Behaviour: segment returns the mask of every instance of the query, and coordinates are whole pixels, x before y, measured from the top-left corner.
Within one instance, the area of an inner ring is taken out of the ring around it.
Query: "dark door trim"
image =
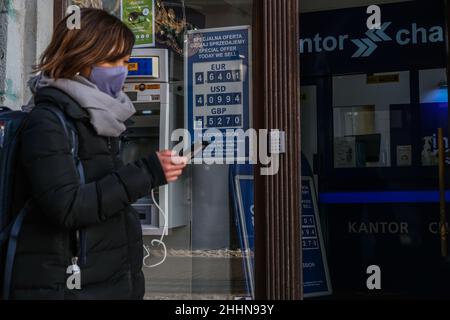
[[[55,26],[63,19],[65,15],[65,11],[67,7],[67,1],[65,0],[54,0],[54,14],[53,12],[54,26]]]
[[[254,0],[254,7],[254,107],[254,129],[279,129],[286,132],[286,153],[281,155],[279,174],[272,176],[261,176],[259,164],[255,169],[255,267],[256,299],[293,300],[302,299],[303,278],[301,265],[302,259],[300,224],[301,209],[301,167],[299,89],[299,4],[297,0]]]
[[[449,40],[450,34],[450,1],[446,0],[445,3],[446,13],[445,11],[446,29],[446,38],[445,36],[446,41],[446,45],[447,53],[446,51],[447,57],[447,90],[450,97],[450,87],[448,87],[448,83],[450,79],[450,38]],[[449,125],[449,129],[448,127],[449,132],[447,133],[450,138],[450,125]],[[449,113],[449,122],[450,124],[450,111]]]

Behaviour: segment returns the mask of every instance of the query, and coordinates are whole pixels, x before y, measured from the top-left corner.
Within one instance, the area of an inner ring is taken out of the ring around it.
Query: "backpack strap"
[[[29,200],[10,225],[6,229],[1,231],[0,236],[0,245],[9,240],[6,255],[3,288],[3,299],[7,300],[10,298],[12,278],[13,269],[19,235],[23,225],[23,222],[31,207],[31,200]],[[85,184],[85,177],[83,165],[78,155],[78,136],[75,127],[72,122],[68,121],[64,113],[58,108],[51,107],[46,109],[53,113],[59,120],[64,130],[66,135],[71,140],[71,150],[78,172],[81,184]],[[77,242],[77,252],[80,251],[82,261],[86,261],[86,247],[85,232],[77,230],[76,232]]]
[[[11,109],[5,106],[0,106],[0,112],[6,112],[13,111]]]
[[[30,201],[28,201],[23,208],[19,213],[15,219],[10,229],[9,239],[6,256],[5,265],[4,275],[3,292],[3,298],[7,301],[10,297],[11,285],[13,268],[17,246],[18,237],[22,227],[24,219],[30,210]]]
[[[58,108],[51,107],[53,108],[46,108],[50,111],[58,118],[65,132],[67,137],[71,140],[71,152],[74,159],[80,179],[81,184],[85,184],[85,178],[84,169],[81,161],[78,154],[78,148],[79,148],[77,132],[73,123],[67,119],[64,113]]]
[[[71,139],[71,151],[76,165],[80,180],[81,185],[86,183],[84,170],[81,159],[79,157],[79,150],[78,135],[75,127],[73,122],[69,121],[63,112],[58,108],[48,108],[48,110],[58,117],[59,120],[63,127],[67,137]],[[80,254],[81,263],[86,263],[86,235],[85,230],[76,230],[76,255]]]

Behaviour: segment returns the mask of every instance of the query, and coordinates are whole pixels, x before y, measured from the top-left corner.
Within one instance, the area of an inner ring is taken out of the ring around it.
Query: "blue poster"
[[[390,106],[391,119],[390,123],[392,164],[399,166],[401,159],[397,159],[397,154],[401,155],[399,151],[404,146],[409,146],[409,156],[412,159],[408,165],[425,167],[438,166],[439,155],[438,148],[438,129],[442,127],[444,138],[444,145],[446,156],[446,163],[450,165],[450,150],[448,136],[448,102],[436,102],[432,103],[410,104],[398,104]],[[430,92],[430,94],[437,96],[441,94],[441,88]],[[438,197],[434,198],[427,198],[422,200],[433,201],[437,201]],[[410,198],[416,201],[419,201],[418,196]]]
[[[212,143],[205,151],[205,155],[210,154],[214,156],[231,157],[245,160],[248,156],[245,146],[245,138],[241,141],[237,141],[236,130],[247,131],[250,126],[249,110],[251,103],[251,32],[249,26],[236,27],[198,30],[188,31],[186,39],[185,75],[187,88],[186,97],[187,113],[186,126],[195,142],[206,141]],[[244,144],[244,153],[238,153],[238,146]]]
[[[302,177],[302,232],[303,266],[304,294],[305,298],[317,297],[331,294],[332,290],[321,230],[316,198],[316,194],[313,181],[311,177]],[[253,176],[250,171],[243,169],[230,170],[231,192],[233,196],[235,211],[235,218],[242,250],[244,254],[244,269],[247,281],[248,294],[254,297],[254,262],[253,258],[254,248],[254,185]]]
[[[320,223],[315,189],[312,177],[302,177],[302,237],[303,259],[304,293],[305,298],[327,295],[331,294],[332,290],[329,276],[329,272],[326,258]]]
[[[244,270],[247,281],[247,290],[254,299],[255,286],[254,281],[254,203],[254,195],[253,176],[249,175],[237,175],[234,182],[235,184],[237,212],[236,219],[241,247],[244,254]]]
[[[420,105],[420,115],[422,131],[421,134],[422,145],[421,156],[421,161],[423,166],[437,166],[439,162],[438,135],[438,129],[442,127],[444,136],[444,145],[446,156],[446,163],[450,165],[448,135],[448,103],[424,103]]]

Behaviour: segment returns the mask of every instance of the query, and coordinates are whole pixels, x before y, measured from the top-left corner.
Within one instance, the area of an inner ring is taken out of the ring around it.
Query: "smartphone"
[[[186,157],[188,162],[189,162],[209,146],[211,144],[208,142],[204,141],[200,144],[201,143],[195,143],[191,145],[190,149],[183,151],[183,157]]]

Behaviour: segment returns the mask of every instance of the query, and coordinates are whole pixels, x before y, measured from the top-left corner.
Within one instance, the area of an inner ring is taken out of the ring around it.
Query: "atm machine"
[[[129,73],[124,90],[134,104],[137,112],[131,119],[126,131],[121,138],[121,156],[124,163],[129,163],[148,156],[150,152],[170,149],[174,146],[170,141],[170,136],[173,130],[180,128],[178,119],[183,119],[183,90],[182,86],[169,82],[169,55],[167,49],[137,49],[133,51],[129,66]],[[187,178],[182,178],[177,183],[161,187],[154,192],[156,200],[168,218],[169,231],[174,228],[186,226],[189,203]],[[151,194],[137,201],[133,206],[138,212],[142,223],[143,234],[151,236],[160,235],[164,232],[165,218],[153,202]]]

